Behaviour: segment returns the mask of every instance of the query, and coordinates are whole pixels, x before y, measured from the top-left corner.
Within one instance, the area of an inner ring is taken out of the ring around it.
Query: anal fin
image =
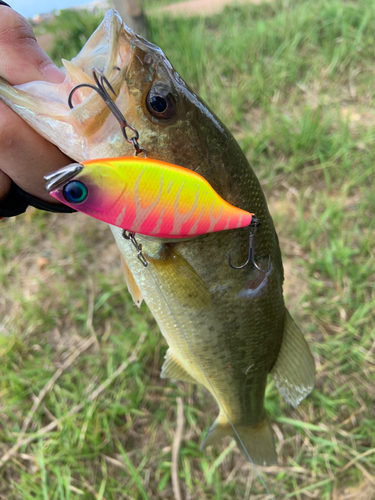
[[[183,368],[178,359],[173,351],[169,348],[165,356],[165,360],[161,370],[160,378],[167,378],[193,383],[197,383],[197,381]]]
[[[271,371],[273,377],[277,388],[287,402],[296,408],[299,404],[313,389],[315,380],[315,365],[313,357],[306,341],[296,324],[295,323],[286,309],[286,316],[282,343],[277,360]]]

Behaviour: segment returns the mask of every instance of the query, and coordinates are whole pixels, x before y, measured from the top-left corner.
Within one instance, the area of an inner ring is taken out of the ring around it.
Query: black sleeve
[[[11,188],[6,198],[0,202],[0,217],[12,217],[24,213],[26,209],[29,205],[41,210],[59,213],[70,213],[75,212],[75,210],[62,204],[59,205],[46,202],[35,197],[25,192],[13,182],[12,183]]]

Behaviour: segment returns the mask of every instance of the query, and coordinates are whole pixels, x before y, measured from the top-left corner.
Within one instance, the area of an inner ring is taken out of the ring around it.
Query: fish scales
[[[124,142],[121,131],[113,116],[108,116],[107,106],[92,93],[82,92],[81,103],[72,110],[68,108],[66,99],[69,89],[83,81],[93,81],[90,71],[95,67],[100,67],[119,95],[116,101],[125,117],[139,132],[141,146],[147,149],[149,157],[194,170],[204,177],[224,200],[234,206],[255,214],[262,223],[255,236],[255,260],[264,270],[270,261],[270,271],[261,274],[253,265],[235,271],[228,266],[228,251],[235,266],[243,263],[248,253],[249,235],[246,229],[224,231],[178,242],[137,236],[149,265],[146,269],[138,260],[132,243],[123,238],[121,228],[111,227],[122,256],[127,284],[137,306],[144,297],[169,346],[160,376],[201,383],[219,400],[219,415],[204,439],[202,448],[213,444],[225,435],[234,435],[225,414],[229,416],[254,462],[271,464],[277,461],[272,432],[263,406],[267,375],[271,373],[280,392],[289,403],[296,407],[312,390],[314,383],[314,361],[305,340],[285,308],[282,291],[283,270],[278,240],[262,189],[245,156],[229,131],[199,97],[191,91],[159,48],[139,37],[123,25],[117,13],[111,10],[79,55],[66,65],[66,82],[59,85],[34,82],[14,88],[0,80],[0,98],[40,133],[77,162],[99,158],[132,155],[132,147]]]

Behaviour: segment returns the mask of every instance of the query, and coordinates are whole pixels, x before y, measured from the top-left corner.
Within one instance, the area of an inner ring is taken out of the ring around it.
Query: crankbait
[[[254,214],[233,206],[222,199],[202,176],[188,169],[153,159],[133,156],[85,161],[69,165],[45,177],[48,182],[46,189],[56,199],[78,211],[130,232],[159,238],[174,239],[190,238],[209,233],[250,226]]]

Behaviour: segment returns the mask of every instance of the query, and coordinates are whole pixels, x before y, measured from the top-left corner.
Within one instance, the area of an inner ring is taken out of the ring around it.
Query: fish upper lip
[[[46,191],[50,193],[50,192],[63,184],[67,181],[71,179],[81,172],[84,166],[78,163],[74,163],[55,171],[50,173],[44,176],[44,178],[47,182],[46,187],[45,186]]]

